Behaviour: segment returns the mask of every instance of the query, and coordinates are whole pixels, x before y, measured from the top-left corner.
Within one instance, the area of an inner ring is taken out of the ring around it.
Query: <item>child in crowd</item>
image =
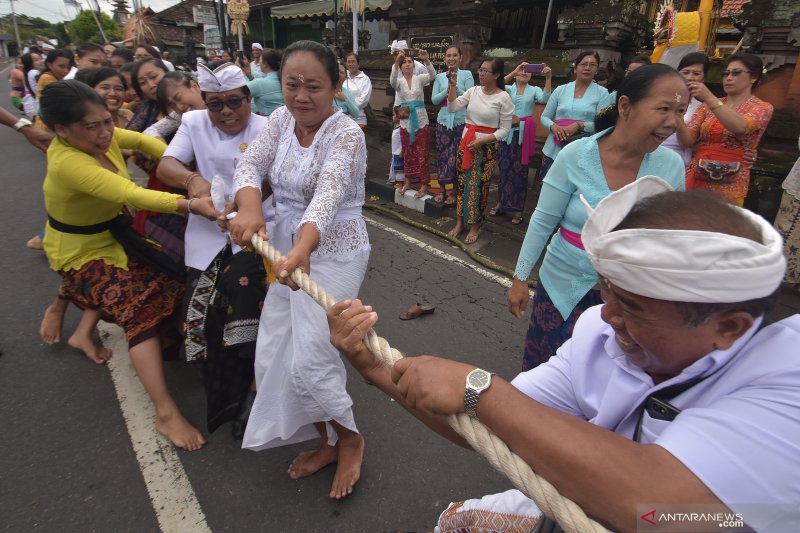
[[[393,130],[391,140],[391,149],[392,157],[388,179],[389,184],[406,183],[409,181],[405,178],[403,158],[403,149],[401,140],[399,123],[400,121],[400,114],[408,111],[399,106],[395,106],[393,114]],[[408,182],[406,186],[411,185]]]

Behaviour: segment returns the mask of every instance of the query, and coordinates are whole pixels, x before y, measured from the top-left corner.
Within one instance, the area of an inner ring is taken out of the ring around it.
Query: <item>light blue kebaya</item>
[[[449,112],[447,106],[447,96],[449,88],[449,84],[446,71],[438,74],[435,79],[431,95],[431,102],[435,105],[440,106],[444,103],[438,114],[437,123],[445,126],[449,129],[453,129],[454,127],[465,123],[466,113],[466,108],[453,113]],[[457,92],[456,97],[460,96],[468,89],[474,86],[474,77],[470,71],[458,69],[456,86]]]
[[[546,244],[550,240],[539,274],[539,282],[543,284],[552,301],[565,321],[576,305],[598,281],[596,273],[583,249],[569,243],[558,230],[561,225],[570,232],[580,234],[588,216],[580,200],[582,194],[592,208],[611,193],[604,174],[597,140],[611,132],[613,127],[589,137],[577,140],[565,147],[558,155],[544,180],[537,205],[528,227],[515,270],[515,277],[523,282],[528,279]],[[652,152],[645,154],[637,174],[637,178],[647,175],[658,175],[677,190],[685,190],[685,168],[681,157],[672,150],[660,146]]]
[[[505,87],[506,92],[510,95],[515,106],[514,115],[518,117],[523,117],[531,115],[535,103],[546,103],[550,100],[551,93],[545,91],[540,87],[527,84],[522,95],[517,94],[517,88],[516,84],[512,84]],[[511,144],[514,132],[519,131],[518,144],[522,144],[524,136],[524,123],[520,122],[517,126],[513,126],[505,140],[506,144]]]
[[[574,81],[555,88],[549,99],[540,119],[541,124],[548,132],[557,119],[569,119],[584,122],[584,132],[595,133],[594,122],[595,117],[605,102],[608,95],[608,90],[594,82],[590,84],[581,98],[575,98],[574,94],[576,85]],[[543,149],[544,155],[554,159],[561,149],[554,141],[554,135],[550,131]]]
[[[280,80],[278,72],[272,71],[260,77],[248,82],[247,85],[253,97],[253,111],[258,114],[266,116],[270,115],[273,111],[284,104]]]

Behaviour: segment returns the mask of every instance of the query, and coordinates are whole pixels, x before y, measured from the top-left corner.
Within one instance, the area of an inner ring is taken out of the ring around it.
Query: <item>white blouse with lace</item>
[[[425,65],[425,71],[421,73],[415,71],[412,77],[412,82],[410,86],[397,65],[393,64],[390,76],[390,85],[396,90],[396,105],[411,101],[424,101],[424,87],[436,78],[436,72],[430,62]],[[418,117],[418,124],[420,128],[429,125],[427,111],[424,106],[414,110]],[[403,129],[408,130],[410,125],[409,119],[400,119],[400,125]]]
[[[321,126],[309,147],[303,148],[294,134],[295,120],[286,107],[280,107],[269,116],[266,126],[248,148],[243,158],[239,161],[234,178],[234,193],[247,186],[261,190],[261,181],[268,179],[273,192],[273,203],[276,208],[276,219],[288,217],[292,219],[292,231],[296,233],[303,224],[310,223],[315,225],[320,235],[320,244],[311,256],[332,257],[338,259],[348,259],[370,248],[365,222],[360,214],[365,195],[366,148],[364,134],[354,121],[337,109]]]

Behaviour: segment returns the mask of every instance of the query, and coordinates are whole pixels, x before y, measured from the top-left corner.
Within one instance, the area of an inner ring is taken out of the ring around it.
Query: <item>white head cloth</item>
[[[390,51],[393,52],[397,52],[402,51],[408,49],[408,45],[406,40],[395,40],[391,43],[390,47]]]
[[[197,73],[198,83],[202,92],[218,93],[233,90],[247,85],[247,79],[243,71],[237,66],[229,62],[221,65],[212,71],[204,64],[198,64]]]
[[[643,228],[612,231],[626,216],[637,202],[643,199],[672,189],[664,180],[654,176],[645,176],[611,194],[602,200],[593,211],[582,198],[587,210],[590,214],[581,234],[585,249],[595,269],[615,285],[635,294],[668,301],[704,303],[727,303],[740,302],[768,296],[776,290],[782,281],[786,267],[781,236],[766,220],[742,208],[733,206],[759,229],[763,244],[745,238],[709,231],[651,229]]]
[[[250,47],[254,50],[263,50],[263,48],[261,44],[257,42],[253,42],[255,43],[252,43],[252,47]]]

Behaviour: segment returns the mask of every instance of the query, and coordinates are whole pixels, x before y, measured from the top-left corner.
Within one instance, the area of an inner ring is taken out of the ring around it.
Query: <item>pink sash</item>
[[[521,129],[524,133],[522,143],[521,162],[523,166],[527,166],[534,155],[536,150],[536,135],[537,123],[533,116],[520,117],[520,122],[525,126]]]
[[[571,125],[577,122],[577,120],[569,119],[557,119],[553,122],[557,125],[563,127]],[[553,138],[554,142],[558,147],[562,147],[563,145],[562,141],[554,135]]]
[[[567,229],[563,226],[559,226],[559,231],[562,237],[566,241],[570,244],[584,251],[584,248],[581,238],[581,234]]]

